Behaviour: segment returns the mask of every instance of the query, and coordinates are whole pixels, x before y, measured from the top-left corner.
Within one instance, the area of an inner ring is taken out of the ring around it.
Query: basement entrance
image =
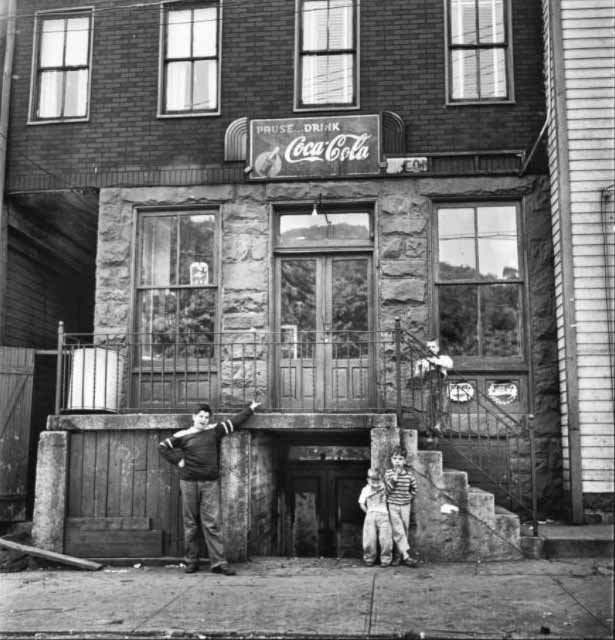
[[[363,445],[364,435],[359,438],[352,438],[355,444],[321,444],[292,443],[287,449],[287,459],[284,469],[286,525],[285,544],[287,554],[302,557],[360,557],[362,553],[362,534],[363,514],[358,505],[359,494],[366,481],[370,452],[369,446]]]

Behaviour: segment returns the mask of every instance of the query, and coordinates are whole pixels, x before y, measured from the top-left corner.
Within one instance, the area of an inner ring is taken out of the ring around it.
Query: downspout
[[[4,344],[6,313],[6,303],[8,252],[8,211],[4,204],[5,189],[7,143],[10,103],[11,86],[15,39],[15,26],[16,0],[9,0],[7,11],[7,26],[1,94],[0,99],[0,345]]]
[[[572,523],[582,524],[584,519],[583,507],[582,458],[579,412],[578,365],[576,322],[576,308],[574,284],[572,223],[571,218],[570,172],[567,127],[567,112],[561,6],[559,0],[548,0],[550,38],[552,49],[549,63],[553,65],[554,109],[555,116],[554,131],[556,138],[558,165],[559,220],[561,241],[562,302],[566,377],[566,392],[568,419],[568,435],[571,513]]]

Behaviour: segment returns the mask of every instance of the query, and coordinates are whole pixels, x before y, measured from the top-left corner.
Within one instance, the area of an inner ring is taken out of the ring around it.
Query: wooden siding
[[[569,164],[567,168],[570,187],[570,216],[572,232],[573,282],[575,309],[579,420],[580,425],[583,493],[613,492],[615,445],[614,439],[613,354],[609,354],[609,324],[613,327],[613,289],[615,285],[613,191],[606,205],[603,195],[615,180],[615,41],[612,36],[615,25],[615,7],[612,0],[561,0],[561,29],[563,48]],[[568,477],[569,461],[567,421],[562,419],[562,430],[565,473]],[[559,170],[556,157],[551,156],[552,173]],[[560,344],[560,363],[564,363],[565,345]]]

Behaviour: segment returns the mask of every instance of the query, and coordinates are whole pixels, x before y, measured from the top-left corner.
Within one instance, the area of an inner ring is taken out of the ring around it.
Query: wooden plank
[[[68,488],[68,514],[72,516],[80,516],[84,515],[81,510],[82,505],[81,500],[81,491],[83,475],[83,456],[84,434],[79,433],[75,433],[70,436],[69,459]]]
[[[591,480],[583,479],[583,489],[584,493],[613,493],[613,482],[605,481]]]
[[[146,505],[147,475],[148,458],[147,455],[147,434],[140,432],[133,432],[134,442],[134,459],[133,482],[133,493],[132,516],[142,516],[147,514]]]
[[[113,558],[118,557],[160,557],[162,553],[162,530],[151,530],[147,531],[139,530],[100,531],[83,530],[71,527],[65,531],[65,548],[72,554],[79,557]]]
[[[85,560],[68,555],[44,550],[0,538],[0,546],[6,548],[20,552],[29,555],[42,558],[48,560],[70,565],[79,568],[93,571],[100,570],[103,566],[102,564]]]
[[[151,531],[151,521],[149,517],[70,517],[65,519],[65,527],[79,529],[83,531],[112,531],[127,530],[131,531],[142,530]]]
[[[100,431],[95,433],[96,439],[96,455],[95,468],[96,478],[93,502],[93,515],[97,518],[103,517],[107,515],[108,481],[108,474],[110,450],[110,436],[109,432]]]

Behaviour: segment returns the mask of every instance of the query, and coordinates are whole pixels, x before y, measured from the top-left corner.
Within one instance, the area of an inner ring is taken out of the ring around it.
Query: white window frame
[[[450,106],[458,106],[494,104],[515,104],[514,87],[514,64],[512,30],[512,13],[511,0],[504,0],[505,40],[506,85],[507,97],[468,99],[452,99],[452,77],[451,52],[455,47],[451,47],[450,24],[450,0],[443,0],[445,21],[444,28],[445,74],[445,105]],[[477,46],[473,48],[494,48]]]
[[[221,72],[222,64],[222,34],[223,12],[223,0],[210,0],[206,3],[199,5],[196,0],[187,0],[183,2],[163,2],[160,6],[159,58],[158,89],[157,117],[166,119],[179,118],[220,116],[221,112],[222,92]],[[209,4],[217,4],[218,8],[217,60],[217,104],[216,109],[206,110],[191,110],[167,112],[165,108],[166,88],[165,67],[166,51],[166,15],[168,10],[196,8],[200,6],[205,6]]]
[[[27,125],[39,125],[59,123],[82,122],[87,122],[90,118],[91,90],[92,80],[94,17],[94,6],[83,6],[60,9],[42,10],[35,13],[31,67],[30,90]],[[41,118],[36,115],[38,110],[39,82],[39,56],[42,24],[49,19],[84,16],[87,15],[89,22],[87,68],[88,74],[86,96],[86,112],[84,116],[62,116],[50,118]]]
[[[302,73],[301,31],[302,27],[302,12],[303,0],[295,0],[295,50],[294,73],[294,112],[337,111],[358,110],[360,107],[360,0],[354,0],[354,69],[353,88],[354,100],[352,104],[329,103],[325,104],[302,104],[301,97]]]

